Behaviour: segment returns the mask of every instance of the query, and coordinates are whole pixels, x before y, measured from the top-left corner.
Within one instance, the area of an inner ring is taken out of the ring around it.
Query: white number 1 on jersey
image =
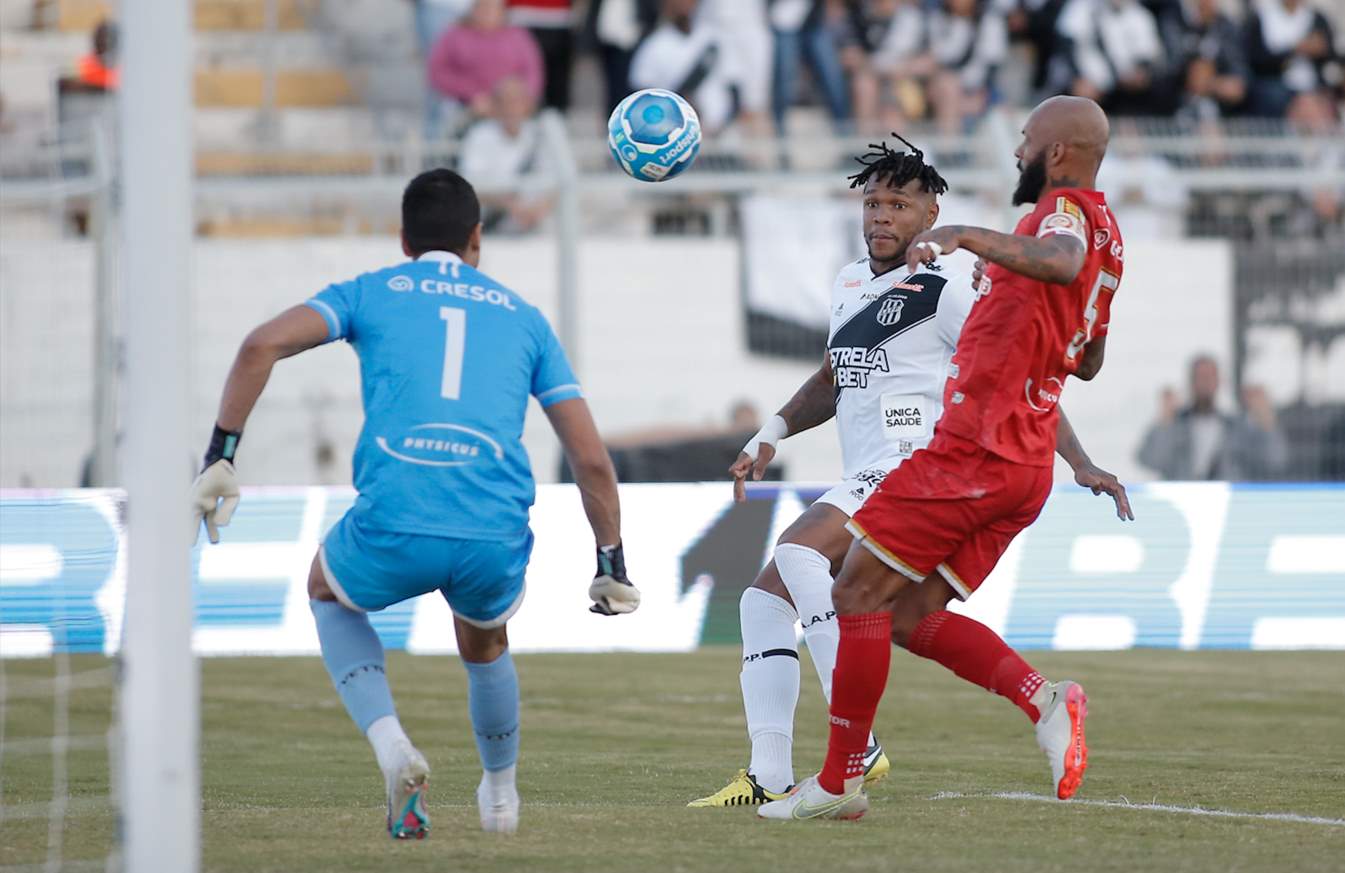
[[[441,307],[439,311],[440,318],[445,322],[445,345],[441,387],[441,396],[446,399],[456,400],[460,398],[463,362],[465,351],[466,310],[449,307]]]

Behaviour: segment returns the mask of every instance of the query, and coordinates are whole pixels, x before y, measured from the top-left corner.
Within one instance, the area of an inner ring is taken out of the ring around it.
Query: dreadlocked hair
[[[857,173],[848,177],[851,188],[863,188],[871,178],[897,188],[915,179],[919,180],[924,191],[938,195],[946,193],[948,184],[932,165],[925,163],[923,152],[899,134],[891,133],[910,151],[900,152],[891,150],[885,142],[869,145],[870,151],[854,159],[864,167]]]

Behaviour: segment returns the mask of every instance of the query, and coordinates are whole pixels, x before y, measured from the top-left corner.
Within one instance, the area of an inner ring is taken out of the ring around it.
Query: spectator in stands
[[[546,169],[549,152],[544,147],[541,130],[535,116],[536,102],[526,82],[516,76],[500,80],[493,95],[490,117],[479,120],[470,127],[462,141],[459,170],[482,191],[489,191],[491,184],[519,184],[530,175]],[[505,194],[482,193],[483,224],[488,232],[521,233],[535,229],[551,211],[553,204],[551,195],[537,196],[521,190]]]
[[[457,24],[470,10],[473,0],[414,0],[418,44],[422,59],[428,61],[431,51],[439,36],[451,26]]]
[[[631,63],[630,78],[633,88],[664,88],[681,94],[689,100],[697,111],[704,131],[710,135],[720,132],[732,122],[738,110],[738,87],[732,62],[727,56],[723,34],[709,21],[696,15],[700,0],[663,0],[659,25],[637,48]]]
[[[1095,99],[1111,113],[1139,115],[1162,114],[1174,108],[1160,101],[1157,89],[1165,72],[1165,54],[1154,16],[1137,0],[1067,0],[1057,22],[1058,41],[1049,81],[1054,90]]]
[[[655,423],[627,432],[607,435],[606,443],[617,471],[619,482],[678,482],[722,480],[728,467],[737,459],[743,444],[760,427],[760,414],[751,401],[741,398],[730,405],[728,421],[723,424]],[[774,463],[764,477],[769,482],[783,479],[785,470],[777,470]],[[566,463],[562,460],[560,479],[565,482],[575,481]]]
[[[938,69],[927,85],[928,101],[943,133],[951,135],[962,132],[967,121],[980,115],[989,105],[994,73],[1008,54],[1008,33],[1004,14],[989,0],[943,0],[931,15],[928,36],[929,48]]]
[[[471,8],[473,0],[413,0],[417,40],[422,67],[427,72],[423,112],[423,126],[425,137],[432,138],[439,134],[444,113],[441,98],[430,82],[428,77],[429,61],[433,48],[439,37],[450,27],[458,23]]]
[[[1247,54],[1253,75],[1248,104],[1249,111],[1255,115],[1271,117],[1306,115],[1311,121],[1333,110],[1320,104],[1329,103],[1327,71],[1335,59],[1334,37],[1327,17],[1304,0],[1253,0],[1246,27]]]
[[[961,133],[967,121],[981,114],[989,104],[994,72],[1007,55],[1008,33],[1004,13],[990,0],[942,0],[936,8],[924,9],[914,0],[883,0],[869,4],[860,25],[863,35],[859,41],[874,45],[866,60],[856,65],[852,60],[856,123],[863,129],[894,129],[911,120],[933,115],[945,135]]]
[[[841,37],[842,60],[851,74],[855,125],[866,133],[900,129],[910,120],[924,117],[928,108],[923,80],[935,72],[935,62],[927,47],[928,16],[918,0],[871,0],[852,8],[850,19],[853,38]]]
[[[1224,414],[1217,409],[1216,400],[1220,378],[1218,365],[1210,355],[1200,355],[1193,360],[1190,370],[1191,404],[1181,409],[1175,392],[1168,388],[1163,392],[1158,420],[1149,429],[1138,452],[1139,462],[1168,480],[1229,480],[1238,481],[1271,480],[1283,474],[1288,465],[1288,443],[1279,426],[1268,395],[1263,388],[1248,385],[1243,392],[1243,412],[1237,415]]]
[[[1334,420],[1327,427],[1323,436],[1324,451],[1322,456],[1320,474],[1326,481],[1345,481],[1345,408],[1336,413]]]
[[[739,119],[751,133],[766,135],[769,129],[774,43],[767,16],[767,0],[702,0],[697,14],[701,20],[720,34],[726,58],[732,65],[733,77],[738,85]]]
[[[539,47],[543,60],[545,85],[542,100],[543,106],[564,111],[570,106],[570,78],[574,55],[573,8],[572,0],[508,0],[508,20],[511,25],[528,29]]]
[[[760,414],[755,404],[751,400],[739,398],[730,406],[728,428],[730,433],[740,433],[753,434],[761,427]]]
[[[115,24],[108,20],[102,20],[93,31],[91,51],[78,59],[76,79],[79,85],[88,90],[101,91],[115,91],[119,82],[119,68],[117,64],[118,32]]]
[[[504,0],[476,0],[466,18],[440,35],[432,50],[428,64],[428,73],[431,84],[450,109],[449,126],[456,127],[462,123],[464,112],[478,118],[488,116],[493,108],[495,91],[501,81],[512,76],[522,79],[534,101],[540,99],[543,91],[543,63],[541,54],[532,36],[524,29],[506,25]]]
[[[1007,13],[1010,32],[1014,38],[1026,41],[1032,48],[1033,68],[1030,80],[1031,87],[1036,90],[1043,90],[1049,85],[1051,63],[1058,53],[1057,43],[1059,39],[1057,23],[1066,0],[1004,0],[1000,7]]]
[[[820,90],[835,124],[841,127],[850,126],[851,110],[845,75],[835,41],[826,21],[826,0],[773,0],[769,9],[770,25],[774,35],[773,94],[772,102],[777,132],[784,133],[786,111],[795,102],[800,61],[806,61]]]
[[[659,0],[590,0],[586,30],[590,42],[595,46],[602,69],[606,94],[604,113],[609,113],[632,89],[630,83],[630,65],[636,47],[657,23],[659,12]]]
[[[1218,0],[1181,0],[1164,8],[1159,19],[1160,31],[1169,59],[1174,65],[1174,84],[1181,89],[1177,114],[1186,122],[1207,122],[1235,113],[1245,100],[1250,73],[1243,46],[1243,39],[1240,27],[1221,11]]]

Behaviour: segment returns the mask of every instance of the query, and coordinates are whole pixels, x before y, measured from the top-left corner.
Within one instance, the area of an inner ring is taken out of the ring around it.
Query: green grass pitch
[[[433,833],[425,842],[397,844],[385,838],[380,780],[367,744],[349,722],[318,659],[210,659],[202,662],[203,868],[208,871],[679,871],[1181,871],[1345,871],[1345,825],[999,798],[994,793],[1049,793],[1047,768],[1024,717],[1009,704],[899,651],[875,729],[893,760],[893,776],[872,791],[872,810],[862,822],[788,825],[756,821],[751,809],[689,810],[686,801],[719,788],[747,760],[735,648],[719,647],[684,655],[563,655],[518,657],[523,693],[520,832],[512,838],[478,832],[473,796],[479,774],[466,714],[464,673],[453,658],[390,655],[389,671],[407,731],[430,759]],[[1080,679],[1090,694],[1090,768],[1081,799],[1345,819],[1345,653],[1139,652],[1032,654],[1030,659],[1050,677]],[[35,678],[52,675],[51,660],[3,662],[6,687],[0,778],[6,815],[0,825],[0,869],[37,869],[47,856],[51,758],[28,741],[51,734],[52,698],[20,692]],[[94,748],[69,753],[71,809],[62,835],[66,859],[104,858],[112,842],[106,751]],[[826,725],[818,687],[806,659],[794,757],[800,778],[820,765]],[[71,692],[70,734],[98,733],[109,725],[109,686]],[[103,658],[72,658],[76,671],[105,666]]]

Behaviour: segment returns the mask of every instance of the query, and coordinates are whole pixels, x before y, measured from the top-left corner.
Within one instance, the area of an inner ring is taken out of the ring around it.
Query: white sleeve
[[[977,298],[970,274],[959,272],[949,276],[941,292],[936,311],[936,325],[941,339],[951,348],[956,346],[964,324]]]
[[[464,135],[459,154],[459,170],[467,179],[479,179],[483,177],[499,175],[499,170],[495,162],[487,126],[490,122],[485,119],[472,125]]]
[[[636,89],[662,87],[671,87],[673,83],[664,81],[667,77],[666,70],[662,69],[666,65],[662,56],[663,46],[660,32],[655,32],[646,37],[636,48],[631,59],[628,78],[631,87]]]

